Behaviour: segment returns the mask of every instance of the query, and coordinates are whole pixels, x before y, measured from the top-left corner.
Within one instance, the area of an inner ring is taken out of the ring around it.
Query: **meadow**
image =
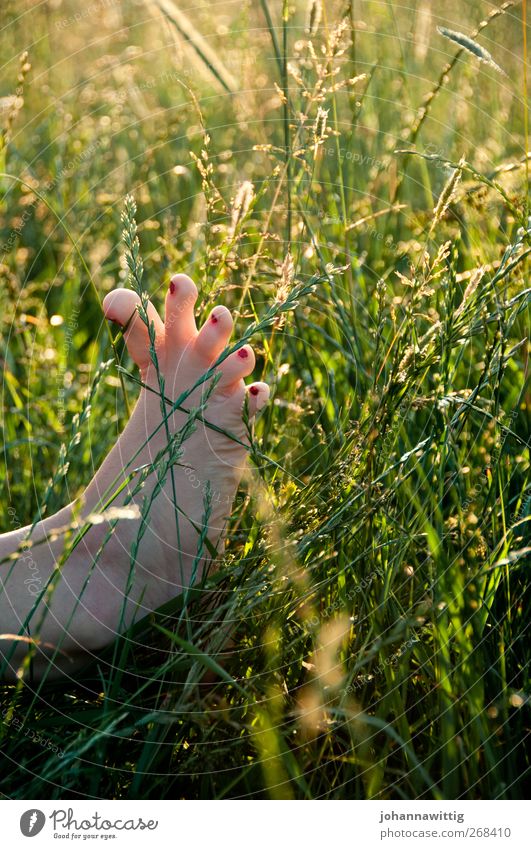
[[[529,179],[525,2],[345,0],[269,0],[186,4],[175,0],[96,0],[81,7],[71,0],[3,0],[0,18],[2,73],[0,88],[0,273],[3,532],[25,524],[77,497],[121,430],[139,387],[119,332],[103,321],[101,301],[115,285],[129,285],[122,231],[126,198],[133,197],[146,290],[161,307],[171,272],[186,271],[199,286],[198,318],[220,302],[234,310],[239,333],[254,325],[255,377],[272,385],[272,401],[256,425],[249,469],[235,504],[222,567],[191,592],[184,622],[181,598],[149,617],[73,680],[1,684],[0,792],[4,798],[520,799],[528,770],[529,691],[527,626],[529,538]],[[224,633],[233,633],[233,649],[224,648]]]

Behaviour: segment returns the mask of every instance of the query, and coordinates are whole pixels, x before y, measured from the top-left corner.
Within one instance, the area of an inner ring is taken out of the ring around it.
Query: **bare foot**
[[[242,417],[245,399],[250,420],[269,398],[269,387],[261,382],[245,386],[243,379],[253,371],[255,360],[251,347],[245,344],[223,359],[209,374],[209,370],[227,348],[233,324],[229,310],[217,305],[198,333],[193,315],[198,289],[187,275],[174,275],[168,288],[164,323],[150,302],[147,315],[153,324],[158,373],[153,361],[148,330],[138,313],[139,298],[132,290],[118,289],[107,295],[103,305],[105,316],[123,326],[125,342],[145,384],[127,426],[87,488],[81,505],[70,505],[30,529],[21,529],[0,537],[0,560],[7,558],[25,540],[36,543],[15,562],[0,565],[0,651],[6,660],[4,674],[15,673],[27,651],[27,638],[38,641],[34,666],[38,674],[52,652],[57,669],[68,672],[70,659],[83,658],[114,640],[117,633],[175,596],[200,578],[205,565],[222,547],[226,525],[247,455],[248,431]],[[63,565],[60,559],[65,546],[64,535],[54,540],[51,531],[71,523],[76,515],[82,520],[102,511],[106,519],[90,526]],[[31,571],[37,591],[28,591],[28,555],[32,559]],[[134,517],[112,522],[112,510]],[[10,635],[26,639],[14,641]]]

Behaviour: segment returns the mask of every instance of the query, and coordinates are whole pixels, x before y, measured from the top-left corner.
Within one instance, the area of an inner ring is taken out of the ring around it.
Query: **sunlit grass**
[[[198,12],[185,44],[187,20],[164,5],[160,18],[147,5],[111,3],[100,19],[73,20],[75,4],[31,11],[47,34],[21,57],[27,40],[23,17],[6,27],[3,119],[0,294],[3,329],[3,529],[10,530],[76,497],[108,450],[138,392],[138,379],[118,337],[114,345],[102,319],[101,300],[129,274],[121,241],[124,198],[134,195],[145,290],[159,307],[170,271],[187,271],[199,284],[201,317],[218,300],[236,311],[240,336],[252,331],[257,375],[273,385],[273,401],[256,428],[249,473],[237,499],[223,567],[205,583],[138,625],[76,681],[2,689],[2,751],[19,769],[3,771],[0,789],[8,797],[49,798],[80,794],[100,797],[469,798],[519,797],[526,770],[524,710],[528,701],[524,598],[529,539],[528,312],[529,235],[520,11],[509,3],[489,16],[484,3],[446,4],[447,20],[435,19],[425,3],[412,20],[393,4],[353,3],[290,11],[287,4],[229,5]],[[481,43],[507,77],[437,33],[437,24]],[[61,756],[25,731],[50,740]]]

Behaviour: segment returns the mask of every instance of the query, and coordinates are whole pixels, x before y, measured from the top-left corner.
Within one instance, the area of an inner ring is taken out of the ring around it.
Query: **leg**
[[[28,529],[21,529],[0,537],[0,561],[10,556],[25,539],[28,545],[16,562],[0,564],[0,650],[5,657],[15,648],[9,666],[13,675],[27,651],[28,642],[12,640],[11,634],[40,639],[35,665],[37,675],[55,646],[61,649],[56,666],[68,672],[70,661],[113,642],[118,632],[183,591],[195,574],[198,578],[210,557],[204,545],[200,550],[201,533],[206,533],[211,549],[221,553],[228,516],[246,460],[247,437],[242,415],[245,398],[251,419],[268,400],[269,390],[265,383],[243,384],[254,368],[254,353],[247,344],[227,356],[214,371],[219,378],[192,433],[179,445],[171,440],[189,427],[189,411],[203,404],[213,377],[200,384],[201,379],[228,346],[233,323],[228,309],[218,305],[198,333],[193,313],[198,290],[187,275],[174,275],[168,288],[164,323],[150,303],[148,313],[154,325],[159,376],[150,357],[148,331],[137,312],[138,298],[131,290],[117,289],[104,299],[104,315],[127,328],[124,335],[130,353],[140,369],[143,387],[127,426],[87,488],[79,504],[69,506],[36,525],[28,538]],[[91,526],[62,565],[61,558],[69,535],[51,533],[77,520],[82,524],[105,503],[135,469],[150,468],[158,457],[158,469],[149,474],[138,492],[139,470],[112,501],[112,507],[135,517],[120,519],[102,551],[102,545],[113,524],[109,515]],[[197,386],[175,411],[172,403],[193,386]],[[175,449],[174,463],[167,465],[169,440]],[[147,521],[142,521],[141,512],[146,499],[150,504]],[[163,380],[165,417],[162,412],[159,374]],[[205,493],[209,493],[209,516],[205,523]],[[51,595],[43,591],[51,578],[55,586]],[[35,580],[27,587],[28,569]]]

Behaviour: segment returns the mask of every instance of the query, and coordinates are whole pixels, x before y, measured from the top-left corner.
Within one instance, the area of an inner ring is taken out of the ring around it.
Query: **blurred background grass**
[[[529,248],[522,4],[417,0],[405,7],[392,2],[185,3],[99,0],[84,6],[60,0],[38,3],[4,1],[1,14],[3,147],[0,254],[2,336],[3,528],[32,521],[49,483],[48,511],[78,494],[124,424],[126,412],[118,371],[111,365],[92,399],[92,413],[65,459],[60,452],[99,364],[113,355],[99,305],[106,292],[127,279],[120,243],[120,214],[128,192],[137,200],[140,238],[150,296],[160,307],[171,271],[187,271],[200,287],[199,316],[218,300],[235,310],[241,329],[300,280],[323,274],[325,281],[270,333],[256,340],[257,370],[274,387],[273,402],[257,427],[257,445],[274,463],[258,461],[237,502],[224,566],[208,587],[219,603],[215,624],[198,599],[186,645],[170,610],[136,640],[123,644],[119,673],[104,659],[78,682],[3,688],[2,754],[18,767],[3,773],[0,790],[10,797],[199,797],[396,798],[519,797],[526,771],[525,578],[529,492],[527,252]],[[440,26],[474,36],[506,74],[474,57],[437,31]],[[213,689],[196,683],[213,661],[226,671]],[[236,649],[220,656],[220,626],[236,627]],[[62,757],[25,734],[29,728],[54,742]],[[128,399],[134,401],[136,385],[126,378]]]

